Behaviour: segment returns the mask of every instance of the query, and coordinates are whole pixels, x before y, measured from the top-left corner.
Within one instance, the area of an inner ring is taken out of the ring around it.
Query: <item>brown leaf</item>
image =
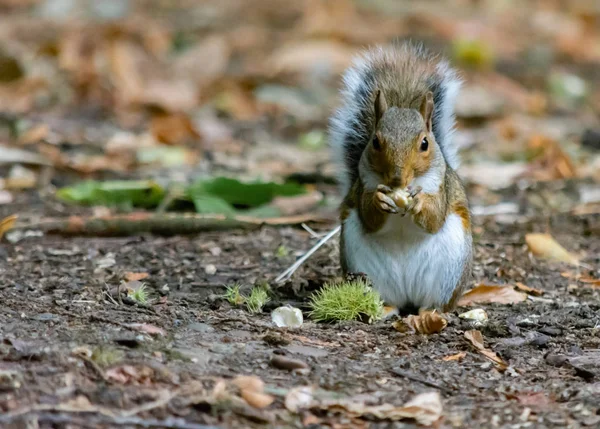
[[[503,360],[493,351],[485,348],[484,343],[483,336],[480,331],[476,330],[469,330],[471,331],[466,331],[464,335],[467,340],[476,348],[479,353],[495,364],[496,368],[500,371],[504,371],[508,368],[508,364]]]
[[[150,324],[140,323],[133,323],[127,325],[128,328],[144,333],[151,335],[165,336],[166,332],[161,328]]]
[[[549,405],[553,402],[547,395],[546,393],[540,392],[535,393],[523,394],[517,395],[517,399],[521,405],[534,408],[537,410],[544,409],[548,409]]]
[[[255,376],[238,376],[233,379],[231,383],[236,386],[242,390],[248,390],[256,392],[263,392],[264,388],[264,383],[259,377]]]
[[[22,134],[19,138],[19,143],[26,145],[36,143],[45,139],[48,135],[50,131],[48,125],[44,124],[38,124],[29,129]]]
[[[521,292],[516,291],[513,287],[501,285],[491,285],[481,284],[463,295],[458,302],[458,306],[469,306],[475,304],[489,303],[510,304],[521,302],[527,300],[527,295]]]
[[[564,262],[575,265],[579,265],[579,260],[565,249],[557,242],[554,239],[551,235],[540,233],[530,233],[525,235],[525,240],[529,248],[533,255],[543,258],[556,261]]]
[[[271,203],[271,205],[279,209],[282,215],[286,216],[295,215],[308,212],[315,208],[323,199],[323,194],[317,191],[292,197],[276,197]]]
[[[466,352],[459,352],[459,353],[452,355],[447,356],[441,359],[444,361],[459,361],[463,359],[466,355]]]
[[[542,135],[533,135],[529,141],[528,147],[531,151],[539,154],[534,167],[534,176],[539,180],[545,180],[566,179],[575,177],[576,171],[574,164],[570,158],[561,147],[558,142]]]
[[[447,326],[447,322],[437,311],[423,311],[418,316],[412,315],[404,318],[401,322],[415,331],[420,334],[428,335],[440,332],[442,330]],[[405,332],[402,323],[396,323],[392,326],[401,332]]]
[[[135,281],[139,281],[145,279],[149,277],[149,274],[144,272],[138,272],[140,273],[134,272],[126,272],[124,276],[125,278],[128,282]]]
[[[538,296],[542,296],[544,293],[544,291],[539,289],[532,288],[520,282],[515,282],[515,287],[521,291],[522,291],[531,295]]]
[[[579,281],[583,283],[589,284],[593,287],[600,287],[600,279],[598,279],[590,277],[581,277],[580,276]]]
[[[252,390],[246,389],[241,389],[241,397],[250,405],[255,408],[261,409],[265,408],[274,402],[274,397],[270,395],[261,392],[257,392]]]
[[[442,414],[442,404],[439,392],[431,392],[418,395],[403,406],[397,406],[390,404],[385,404],[373,406],[367,405],[363,402],[357,402],[349,400],[338,399],[322,401],[315,406],[322,409],[328,409],[337,410],[342,409],[351,416],[359,417],[368,416],[383,420],[392,420],[396,421],[406,419],[413,419],[419,424],[428,426],[439,420]]]
[[[192,79],[203,89],[214,83],[224,74],[229,63],[231,53],[231,49],[227,40],[223,36],[217,35],[213,35],[202,39],[201,41],[185,51],[174,60],[173,67],[177,75]]]
[[[466,331],[464,335],[471,343],[474,346],[479,350],[483,350],[485,348],[484,343],[483,337],[480,331],[476,330],[468,330],[470,331]]]
[[[138,384],[147,385],[151,384],[154,372],[150,367],[144,366],[121,365],[107,370],[105,374],[106,378],[115,382],[123,384]]]
[[[18,217],[17,215],[10,215],[0,220],[0,240],[1,240],[5,233],[11,229],[12,229]]]
[[[343,44],[332,41],[322,40],[315,40],[313,41],[307,41],[285,45],[274,53],[271,62],[271,66],[275,73],[298,73],[303,74],[308,73],[313,69],[319,67],[326,67],[332,74],[336,74],[344,70],[351,62],[354,51]]]
[[[183,114],[171,114],[169,115],[163,115],[155,116],[151,122],[151,131],[157,141],[171,145],[176,145],[183,144],[189,141],[197,139],[200,137],[194,125],[188,116]]]
[[[582,283],[591,285],[593,287],[600,287],[600,279],[595,278],[590,276],[584,276],[579,273],[565,272],[561,272],[561,276],[565,278],[573,279]]]

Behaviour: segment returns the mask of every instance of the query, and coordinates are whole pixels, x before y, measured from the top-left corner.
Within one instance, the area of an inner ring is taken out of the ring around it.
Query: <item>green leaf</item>
[[[277,196],[292,196],[302,194],[306,192],[304,187],[295,183],[291,183],[279,184],[271,182],[242,182],[238,180],[224,177],[218,177],[213,179],[198,181],[189,188],[188,192],[192,200],[197,196],[203,194],[208,194],[219,197],[232,205],[250,208],[261,206],[270,202]]]
[[[165,192],[163,188],[155,182],[151,181],[109,181],[105,182],[89,181],[85,181],[70,187],[61,188],[57,193],[57,197],[67,201],[87,205],[125,206],[151,208],[157,206],[159,202],[163,199]]]
[[[207,214],[217,214],[234,215],[236,212],[235,208],[221,198],[208,194],[200,193],[196,193],[192,198],[192,200],[198,213]]]
[[[242,215],[249,216],[257,218],[271,218],[283,216],[279,208],[269,205],[264,205],[259,207],[247,210],[240,211],[239,214]]]

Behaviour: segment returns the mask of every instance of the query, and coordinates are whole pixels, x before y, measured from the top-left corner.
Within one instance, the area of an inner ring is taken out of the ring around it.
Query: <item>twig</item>
[[[107,381],[107,378],[104,372],[100,367],[98,364],[97,364],[92,360],[84,356],[77,354],[73,355],[80,359],[88,366],[93,369],[93,370],[102,380]]]
[[[317,250],[324,244],[341,230],[341,226],[339,225],[330,232],[318,242],[307,252],[301,257],[291,266],[278,276],[275,280],[276,283],[281,283],[290,279],[294,272]]]
[[[66,414],[55,414],[47,412],[41,413],[31,412],[19,416],[15,418],[11,416],[0,416],[0,423],[5,424],[10,424],[26,418],[39,420],[37,422],[46,422],[54,424],[71,424],[80,427],[96,427],[101,424],[115,426],[117,425],[122,426],[126,425],[135,426],[146,428],[189,429],[221,429],[216,426],[194,423],[190,423],[181,418],[169,418],[161,420],[155,419],[144,419],[137,417],[119,417],[97,416],[93,418],[76,415]]]
[[[453,390],[435,383],[427,380],[419,376],[409,372],[397,368],[393,368],[389,371],[394,374],[412,381],[420,383],[430,387],[438,389],[443,392],[447,394],[453,393]]]
[[[297,225],[307,222],[318,222],[327,221],[328,219],[309,214],[271,218],[261,218],[246,216],[207,215],[192,213],[163,213],[138,212],[134,213],[105,216],[72,216],[64,218],[48,218],[35,223],[18,223],[9,230],[40,230],[49,234],[73,235],[124,236],[148,232],[165,235],[190,234],[208,231],[215,231],[233,229],[257,229],[264,225],[278,226],[283,225]]]
[[[327,234],[319,234],[311,228],[307,224],[303,223],[301,225],[303,229],[304,229],[314,238],[320,238]]]

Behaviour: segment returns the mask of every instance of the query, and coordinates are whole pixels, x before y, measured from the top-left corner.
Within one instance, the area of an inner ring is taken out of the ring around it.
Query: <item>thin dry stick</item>
[[[317,250],[341,230],[341,226],[339,225],[330,232],[318,242],[307,252],[301,257],[291,266],[278,276],[275,280],[276,283],[281,283],[286,281],[290,279],[294,272]]]
[[[58,218],[44,219],[39,222],[32,223],[16,224],[9,230],[39,230],[51,234],[74,235],[118,236],[135,234],[148,232],[169,235],[198,233],[205,231],[214,231],[234,229],[255,229],[265,225],[279,226],[284,225],[296,225],[311,221],[319,222],[327,219],[315,217],[311,214],[269,218],[260,218],[245,216],[208,215],[192,213],[161,213],[137,212],[128,214],[104,216],[72,216],[64,218]]]

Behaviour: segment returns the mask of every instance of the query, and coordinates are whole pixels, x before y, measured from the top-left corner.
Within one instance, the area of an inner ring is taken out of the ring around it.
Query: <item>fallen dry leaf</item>
[[[317,191],[292,197],[277,197],[272,200],[271,205],[279,209],[282,215],[289,216],[308,212],[315,208],[323,199],[323,194]]]
[[[11,215],[4,218],[0,221],[0,239],[2,239],[3,235],[13,227],[18,217],[17,215]]]
[[[517,399],[521,405],[534,408],[537,410],[544,409],[548,409],[553,401],[548,397],[546,393],[540,392],[530,393],[521,394],[517,395]]]
[[[459,353],[452,355],[447,356],[441,359],[444,361],[459,361],[463,359],[466,355],[466,352],[459,352]]]
[[[163,329],[156,326],[150,324],[138,323],[134,323],[126,325],[128,328],[144,333],[151,335],[157,335],[164,336],[167,334],[166,333]]]
[[[255,408],[261,409],[267,407],[274,402],[274,397],[265,393],[259,392],[254,391],[246,389],[241,389],[241,397],[251,406]]]
[[[313,400],[313,394],[314,388],[311,386],[300,386],[292,389],[286,394],[284,402],[286,409],[294,413],[298,413],[300,410],[309,408]]]
[[[576,174],[575,166],[570,158],[561,147],[558,142],[542,135],[534,135],[529,139],[528,147],[531,151],[539,154],[535,164],[533,173],[535,178],[539,180],[545,180],[566,179],[574,177]]]
[[[598,279],[590,277],[580,277],[578,280],[583,283],[589,284],[593,287],[600,287],[600,279]]]
[[[576,280],[577,281],[586,284],[588,284],[595,288],[596,287],[600,287],[600,279],[595,278],[590,276],[584,276],[579,273],[566,272],[562,272],[561,275],[562,277]]]
[[[123,384],[136,384],[149,385],[152,381],[151,379],[155,372],[150,367],[144,366],[122,365],[107,370],[105,374],[106,378],[115,382]]]
[[[480,331],[476,330],[468,330],[470,331],[466,331],[464,335],[471,343],[474,346],[479,350],[481,350],[485,348],[484,343],[483,336]]]
[[[336,74],[344,70],[350,63],[355,52],[344,44],[333,41],[322,40],[324,41],[315,40],[293,43],[283,46],[274,53],[270,61],[271,66],[275,73],[294,73],[305,74],[317,68],[325,68]]]
[[[39,124],[30,128],[22,134],[19,138],[19,143],[25,145],[36,143],[43,140],[49,136],[50,130],[47,124]]]
[[[492,285],[480,284],[463,295],[458,302],[458,306],[467,306],[475,304],[491,303],[508,304],[512,304],[524,301],[527,299],[527,295],[521,292],[516,291],[512,286],[502,285]]]
[[[544,291],[539,289],[532,288],[520,282],[515,282],[515,287],[521,291],[522,291],[531,295],[538,296],[542,296],[544,293]]]
[[[231,383],[236,386],[242,390],[248,390],[256,392],[264,392],[264,383],[259,377],[255,376],[238,376],[233,379]]]
[[[447,321],[437,311],[425,311],[416,316],[412,315],[407,317],[403,320],[407,325],[411,327],[418,333],[428,335],[439,332],[447,326]]]
[[[139,281],[145,279],[149,277],[149,274],[144,272],[138,272],[140,273],[132,272],[126,272],[124,276],[125,278],[128,282],[133,281]]]
[[[274,397],[264,393],[264,383],[258,376],[237,376],[231,383],[239,388],[241,396],[248,404],[255,408],[261,409],[267,407],[274,401]]]
[[[173,145],[183,144],[189,141],[199,139],[200,136],[191,120],[187,115],[179,113],[174,114],[167,114],[155,116],[151,121],[151,131],[156,140],[162,143]]]
[[[551,260],[569,263],[575,265],[579,265],[579,259],[570,253],[557,242],[554,239],[551,235],[540,233],[530,233],[525,235],[525,240],[532,254],[539,257]]]
[[[355,402],[351,400],[338,399],[330,400],[324,400],[313,406],[322,409],[343,410],[351,417],[359,417],[368,416],[383,420],[395,420],[412,419],[422,425],[428,426],[439,420],[442,414],[442,405],[440,396],[438,392],[431,392],[418,395],[401,407],[390,404],[385,404],[373,406],[366,405],[364,402]]]
[[[483,336],[480,331],[476,330],[465,331],[464,337],[477,349],[477,351],[493,363],[499,371],[503,371],[508,368],[508,364],[495,353],[491,350],[485,348],[484,343]]]

